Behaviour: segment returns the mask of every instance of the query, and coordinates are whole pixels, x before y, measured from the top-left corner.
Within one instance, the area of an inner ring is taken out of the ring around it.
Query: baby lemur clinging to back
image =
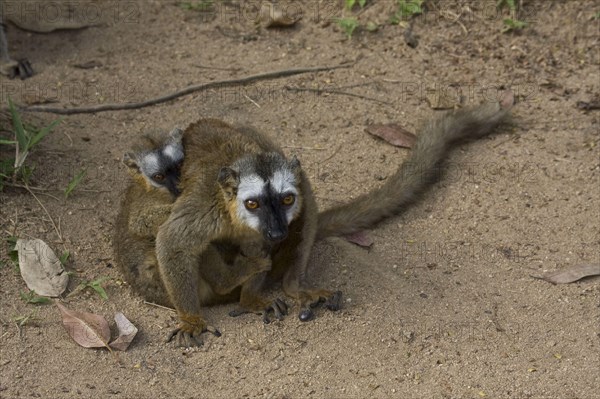
[[[340,294],[330,290],[310,288],[306,283],[307,265],[311,249],[316,239],[352,233],[373,226],[389,217],[402,211],[430,185],[436,167],[457,140],[485,136],[504,120],[514,101],[510,92],[502,100],[452,112],[425,123],[412,150],[410,157],[383,186],[344,205],[319,213],[308,180],[297,159],[286,159],[280,148],[265,136],[251,129],[235,128],[221,121],[209,119],[197,121],[184,131],[185,160],[181,172],[181,194],[176,200],[167,221],[160,226],[156,238],[157,278],[166,290],[166,297],[178,312],[180,324],[173,334],[181,345],[194,345],[200,343],[200,334],[209,329],[201,314],[201,307],[206,304],[231,300],[232,296],[218,294],[212,285],[221,278],[220,270],[228,270],[222,259],[239,256],[242,248],[254,247],[267,252],[272,264],[271,270],[257,273],[231,293],[239,300],[241,310],[271,312],[279,319],[286,312],[285,304],[271,298],[265,293],[273,280],[282,279],[285,294],[297,300],[301,308],[300,320],[312,319],[314,306],[320,302],[333,311],[340,307]],[[143,200],[132,198],[132,202],[123,202],[121,215],[148,206]],[[122,222],[117,222],[117,240],[128,238]],[[137,267],[138,263],[133,261],[120,267]],[[116,256],[124,249],[117,241]],[[204,276],[214,270],[211,281]],[[137,286],[145,281],[132,281]]]
[[[155,238],[158,228],[168,217],[171,211],[173,202],[180,193],[178,186],[181,166],[184,159],[184,149],[182,143],[182,130],[176,128],[167,134],[161,132],[144,135],[136,146],[131,151],[124,154],[123,161],[133,179],[125,194],[124,203],[135,202],[139,206],[131,207],[123,206],[119,215],[114,243],[118,263],[126,278],[136,290],[153,302],[164,304],[170,304],[158,273],[155,251]],[[205,278],[217,293],[225,296],[255,274],[270,269],[270,260],[263,251],[256,251],[256,245],[252,246],[238,256],[234,255],[235,251],[228,247],[226,243],[215,243],[209,252],[209,261],[213,262],[211,257],[223,257],[223,261],[227,268],[220,270],[210,270],[205,273]]]

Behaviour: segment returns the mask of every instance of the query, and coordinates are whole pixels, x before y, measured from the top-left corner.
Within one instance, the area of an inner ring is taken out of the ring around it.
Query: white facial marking
[[[149,153],[144,156],[142,160],[142,169],[149,174],[150,174],[154,173],[160,169],[160,167],[159,158],[157,154],[153,153]]]
[[[242,177],[238,186],[237,199],[237,215],[239,219],[251,228],[259,232],[260,220],[256,215],[246,209],[244,202],[249,199],[255,199],[259,197],[264,193],[266,182],[257,175],[253,174],[248,176]]]
[[[292,194],[297,196],[298,192],[296,185],[296,178],[292,171],[287,169],[283,169],[275,172],[270,180],[271,187],[277,194],[282,195]],[[286,217],[288,225],[290,224],[297,215],[299,208],[298,197],[292,206],[286,211]]]
[[[181,146],[177,144],[171,144],[166,146],[165,146],[162,152],[165,156],[169,158],[175,162],[177,162],[183,159],[184,155]]]
[[[254,199],[260,196],[264,193],[265,187],[266,182],[262,178],[255,174],[241,177],[238,187],[237,197],[242,203],[248,199]]]
[[[271,185],[275,192],[279,194],[286,194],[290,193],[297,194],[297,190],[295,186],[295,177],[293,173],[287,169],[283,169],[275,172],[270,180]]]

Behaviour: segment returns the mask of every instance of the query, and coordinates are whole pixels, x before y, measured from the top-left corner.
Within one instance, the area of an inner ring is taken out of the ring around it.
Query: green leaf
[[[67,250],[65,250],[62,255],[61,255],[59,259],[62,265],[64,266],[68,260],[70,256],[70,252]]]
[[[425,0],[398,0],[398,10],[393,18],[397,23],[401,20],[406,20],[412,17],[412,16],[422,14],[423,10],[422,9],[422,5]]]
[[[24,129],[22,121],[12,101],[9,96],[8,101],[9,107],[12,119],[16,137],[18,142],[19,148],[20,151],[24,151],[27,149],[28,139],[25,129]]]
[[[103,287],[99,285],[91,284],[90,283],[90,287],[96,291],[104,300],[108,300],[108,296]]]
[[[68,198],[71,193],[84,177],[86,175],[87,171],[86,169],[82,170],[76,175],[74,177],[69,183],[67,187],[64,192],[65,196],[65,198]]]
[[[366,4],[367,0],[359,0],[359,4],[361,8],[364,8]]]
[[[503,22],[505,26],[503,30],[503,34],[504,33],[514,30],[518,30],[523,28],[527,26],[527,23],[525,22],[508,18],[509,19],[504,19]]]
[[[20,292],[20,296],[23,301],[27,303],[36,304],[46,304],[51,303],[50,299],[46,297],[37,295],[34,290],[32,290],[27,293],[28,292]]]
[[[27,184],[29,183],[35,169],[35,166],[30,167],[26,165],[22,165],[20,169],[19,170],[21,177],[22,181]]]
[[[0,144],[5,145],[12,145],[17,144],[17,141],[12,140],[0,139]]]
[[[34,136],[33,137],[29,143],[27,149],[29,149],[36,145],[36,144],[56,127],[62,120],[62,118],[60,118],[53,121],[47,126],[43,128]]]
[[[515,0],[499,0],[497,3],[497,8],[499,9],[503,7],[505,5],[512,11],[516,10],[516,5]]]
[[[18,239],[18,238],[14,236],[9,236],[6,240],[8,244],[8,255],[11,260],[14,264],[18,266],[18,252],[16,249],[16,243]]]
[[[340,28],[345,32],[349,39],[351,38],[354,31],[359,25],[359,23],[357,19],[353,17],[348,17],[350,18],[340,18],[336,20],[337,23]]]

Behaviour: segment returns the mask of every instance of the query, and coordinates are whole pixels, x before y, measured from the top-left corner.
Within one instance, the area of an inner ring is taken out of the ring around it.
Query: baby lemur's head
[[[219,175],[219,181],[224,195],[231,205],[229,209],[232,219],[261,233],[266,240],[276,242],[284,240],[288,234],[288,225],[300,214],[302,203],[300,186],[301,178],[300,162],[295,158],[288,161],[279,153],[271,152],[242,158],[229,167],[222,168]]]
[[[169,191],[175,198],[181,193],[178,187],[181,165],[184,159],[184,152],[182,142],[183,131],[179,128],[175,128],[167,135],[163,134],[155,135],[146,135],[144,144],[137,147],[134,151],[124,154],[123,161],[129,168],[131,174],[135,177],[141,176],[149,188],[156,188]]]

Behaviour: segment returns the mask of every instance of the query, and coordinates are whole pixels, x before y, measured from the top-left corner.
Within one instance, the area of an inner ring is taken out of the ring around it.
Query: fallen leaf
[[[416,140],[416,136],[398,124],[392,123],[388,124],[374,124],[369,126],[364,130],[368,133],[381,138],[393,145],[405,148],[412,148]]]
[[[374,242],[367,234],[365,231],[361,231],[343,236],[343,238],[349,242],[353,243],[360,246],[364,248],[370,248],[373,246]]]
[[[542,276],[532,276],[532,277],[544,280],[554,284],[563,284],[575,282],[585,277],[600,275],[600,264],[580,264],[566,269],[548,273]]]
[[[59,259],[48,245],[44,241],[37,239],[30,240],[18,239],[16,246],[18,253],[20,272],[29,289],[34,291],[39,295],[43,296],[56,297],[61,295],[65,290],[67,286],[69,278],[62,264]]]
[[[109,344],[110,347],[117,350],[123,351],[127,350],[127,349],[137,333],[138,329],[125,317],[123,313],[119,312],[116,313],[114,318],[119,332],[119,336],[114,341]]]
[[[292,26],[301,19],[301,16],[295,15],[289,15],[288,12],[289,10],[296,11],[296,8],[286,8],[284,11],[281,4],[263,3],[261,7],[260,14],[260,21],[262,25],[266,28],[277,27],[287,27]]]
[[[110,339],[110,329],[107,321],[101,316],[90,313],[73,311],[56,302],[56,304],[60,311],[62,316],[63,324],[71,338],[82,347],[89,348],[107,347],[110,350],[108,343]]]

